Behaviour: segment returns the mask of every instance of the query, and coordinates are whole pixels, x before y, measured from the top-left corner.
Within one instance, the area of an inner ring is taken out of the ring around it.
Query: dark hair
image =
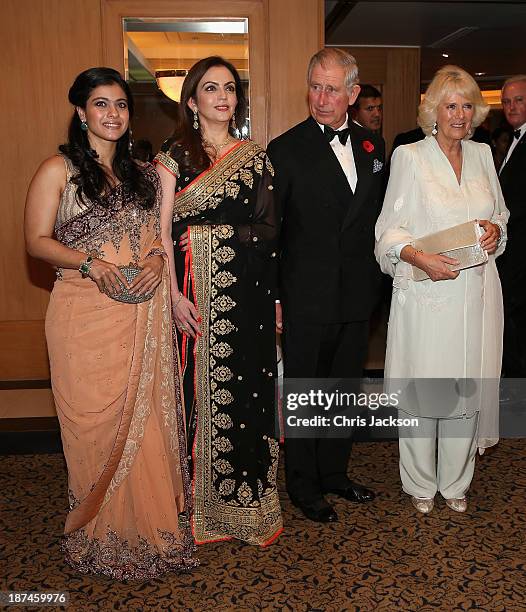
[[[108,192],[112,187],[105,172],[97,160],[97,152],[91,148],[86,131],[82,130],[80,117],[75,109],[69,126],[67,143],[60,145],[59,150],[70,159],[79,170],[79,174],[71,179],[77,186],[77,199],[84,204],[88,200],[104,205],[103,195]],[[115,155],[112,161],[112,169],[115,175],[125,186],[129,192],[137,197],[141,206],[145,208],[151,208],[155,200],[155,188],[132,158],[129,150],[130,138],[130,126],[117,142]],[[130,119],[133,115],[134,108],[132,95],[129,86],[117,70],[105,67],[93,67],[79,74],[70,89],[68,96],[69,102],[76,107],[84,109],[94,89],[99,86],[117,84],[124,92],[127,100]]]
[[[376,88],[372,85],[368,84],[363,84],[357,97],[352,107],[358,111],[360,107],[360,100],[363,98],[381,98],[382,96],[381,92]]]
[[[201,127],[196,131],[193,127],[193,114],[188,105],[189,100],[196,97],[197,87],[202,78],[209,69],[216,66],[223,66],[231,72],[234,78],[236,88],[237,104],[234,115],[235,121],[239,131],[246,123],[248,106],[240,76],[235,68],[231,63],[219,56],[210,56],[199,61],[190,69],[183,83],[174,133],[170,141],[172,155],[184,170],[202,171],[211,166],[211,161],[202,144]],[[229,133],[234,136],[234,130],[229,126]]]

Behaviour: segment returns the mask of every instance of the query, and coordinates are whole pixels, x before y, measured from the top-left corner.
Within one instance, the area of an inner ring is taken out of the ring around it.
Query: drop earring
[[[235,118],[235,113],[234,113],[231,120],[231,126],[233,131],[235,132],[238,130]]]
[[[434,137],[438,132],[438,128],[436,120],[435,122],[432,129],[431,133]]]
[[[193,112],[193,128],[196,130],[200,129],[199,128],[199,121],[197,108],[195,108]]]
[[[132,154],[133,146],[133,137],[132,130],[130,127],[129,129],[128,144],[128,148],[130,155]]]
[[[82,131],[86,131],[88,130],[88,126],[86,121],[85,120],[81,120],[80,127]]]

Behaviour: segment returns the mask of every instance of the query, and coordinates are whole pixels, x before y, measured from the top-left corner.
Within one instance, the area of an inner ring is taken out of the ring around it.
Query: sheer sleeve
[[[257,189],[253,223],[249,224],[236,226],[236,230],[240,243],[257,250],[268,252],[275,252],[277,245],[279,234],[281,216],[278,207],[278,200],[274,196],[274,190],[273,181],[274,171],[270,161],[267,155],[265,155],[262,175]]]
[[[489,180],[495,203],[493,215],[490,221],[498,226],[500,230],[500,236],[497,249],[495,253],[495,258],[503,253],[505,249],[507,240],[507,224],[509,217],[509,212],[506,206],[494,164],[490,148],[486,147],[485,151],[486,159],[486,164]]]
[[[375,256],[383,272],[394,278],[394,285],[403,288],[407,287],[407,281],[411,276],[411,266],[399,259],[400,245],[413,244],[414,238],[410,230],[412,216],[414,212],[416,197],[416,173],[412,147],[408,145],[398,147],[395,151],[392,158],[390,175],[382,210],[375,227]]]

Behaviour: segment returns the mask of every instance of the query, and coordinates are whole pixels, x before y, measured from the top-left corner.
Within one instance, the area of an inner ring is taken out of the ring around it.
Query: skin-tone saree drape
[[[118,580],[152,578],[169,571],[192,568],[196,563],[192,557],[193,545],[187,517],[189,510],[189,481],[186,457],[181,389],[177,353],[174,349],[168,276],[166,269],[152,299],[140,304],[124,304],[100,293],[95,283],[74,270],[62,270],[53,290],[46,320],[46,329],[54,395],[68,470],[70,509],[66,522],[63,546],[67,562],[81,572],[103,574]],[[118,265],[141,261],[150,254],[159,253],[159,195],[153,209],[143,209],[121,184],[108,195],[104,204],[80,205],[75,197],[76,187],[71,181],[77,171],[66,158],[68,179],[57,216],[56,238],[67,246],[88,252]],[[144,173],[157,184],[157,177],[151,166],[144,166]]]

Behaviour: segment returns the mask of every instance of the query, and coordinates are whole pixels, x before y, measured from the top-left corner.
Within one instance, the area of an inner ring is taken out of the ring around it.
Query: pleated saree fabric
[[[192,556],[194,547],[189,526],[189,477],[186,459],[183,405],[177,353],[173,343],[168,272],[165,267],[162,281],[151,300],[140,304],[127,304],[115,301],[99,291],[96,284],[75,270],[61,270],[52,292],[46,319],[46,331],[51,367],[52,384],[68,470],[70,509],[66,522],[63,546],[67,562],[82,573],[102,574],[118,580],[154,578],[167,572],[188,569],[197,564]],[[151,165],[145,165],[143,171],[158,187],[158,196],[153,209],[143,209],[121,183],[108,195],[104,205],[93,203],[81,206],[76,197],[76,186],[71,182],[77,171],[66,157],[67,181],[57,216],[56,238],[66,246],[87,252],[117,265],[139,262],[150,254],[159,252],[159,215],[160,193],[157,175]]]

